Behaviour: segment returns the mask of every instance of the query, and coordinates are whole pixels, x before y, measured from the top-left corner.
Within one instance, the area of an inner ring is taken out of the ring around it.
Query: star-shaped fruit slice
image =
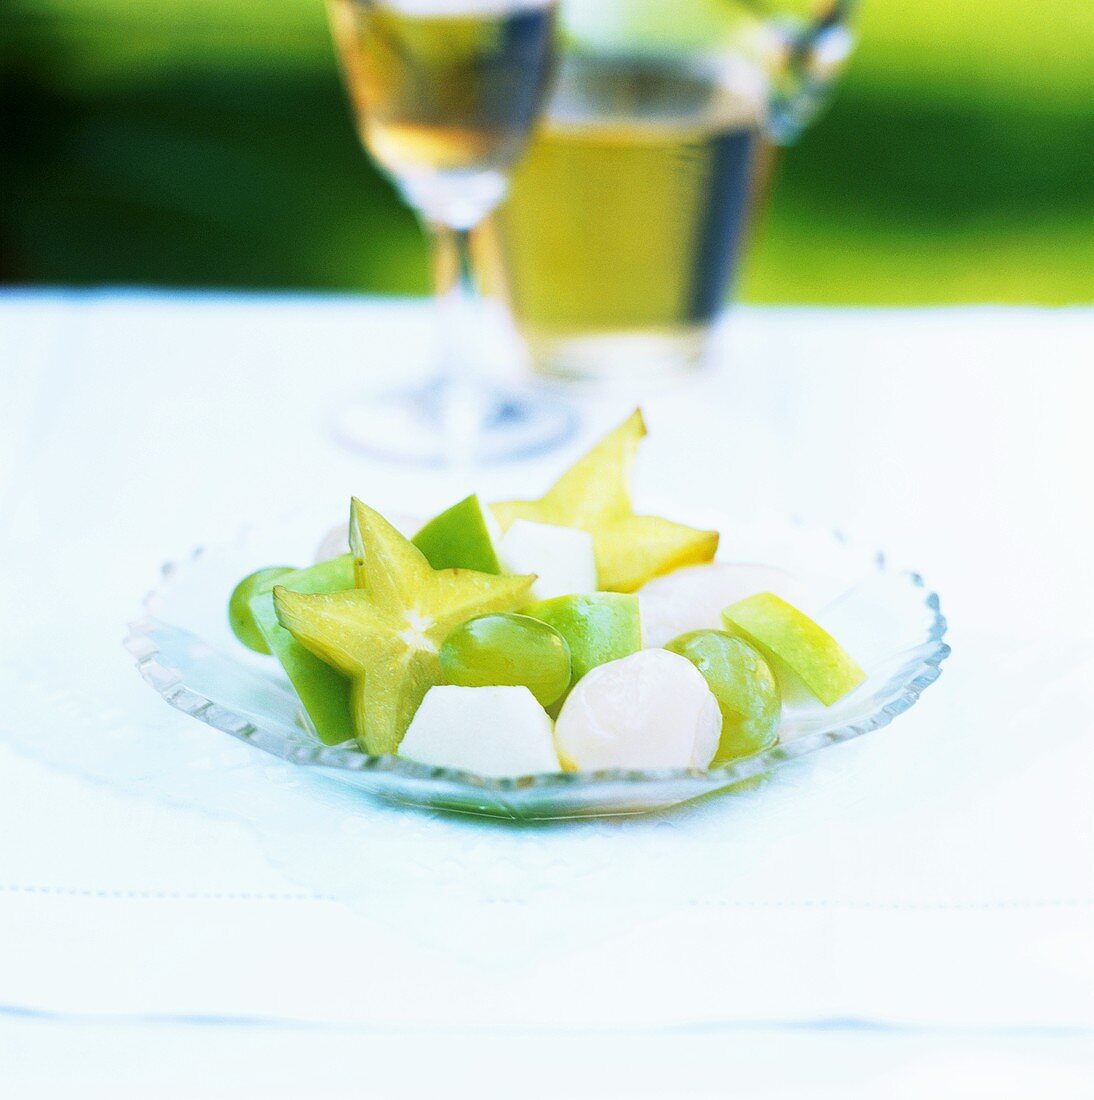
[[[630,491],[630,482],[638,446],[647,429],[639,409],[566,471],[544,496],[534,501],[508,501],[491,506],[503,530],[519,519],[582,529],[593,536],[600,590],[633,592],[653,577],[686,565],[711,561],[718,547],[718,532],[699,530],[658,517],[634,514]]]
[[[357,739],[365,752],[378,755],[394,753],[428,689],[443,682],[439,651],[448,633],[472,617],[494,612],[509,612],[528,602],[534,576],[495,576],[464,569],[433,570],[425,556],[378,513],[355,499],[351,504],[350,542],[355,561],[355,589],[319,594],[298,593],[280,585],[273,590],[278,620],[307,650],[350,677],[350,706]]]

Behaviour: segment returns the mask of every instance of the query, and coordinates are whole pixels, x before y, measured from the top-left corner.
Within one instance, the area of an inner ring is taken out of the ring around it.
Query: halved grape
[[[714,762],[718,763],[749,755],[768,747],[775,742],[781,713],[781,697],[775,677],[766,661],[757,650],[742,639],[718,630],[700,630],[683,634],[668,643],[665,648],[688,659],[704,677],[717,701],[723,717],[721,738]]]
[[[525,615],[509,613],[481,615],[464,623],[448,636],[440,650],[440,661],[447,684],[468,687],[504,686],[526,686],[545,708],[556,701],[570,686],[571,662],[568,645],[560,633],[545,623]]]
[[[267,655],[271,652],[256,622],[250,606],[251,599],[262,593],[271,591],[280,578],[296,570],[292,567],[282,566],[260,569],[243,578],[237,585],[231,594],[228,607],[228,616],[231,629],[239,641],[253,651]]]

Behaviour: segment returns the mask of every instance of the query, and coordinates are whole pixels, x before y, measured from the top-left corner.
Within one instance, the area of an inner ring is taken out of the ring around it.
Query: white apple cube
[[[597,590],[597,572],[592,535],[580,529],[516,519],[511,525],[498,546],[498,556],[506,572],[516,574],[536,574],[538,578],[532,590],[532,596],[539,601],[564,595],[592,593]]]
[[[521,686],[487,687],[435,686],[427,692],[399,747],[399,755],[426,764],[464,770],[491,777],[513,777],[561,770],[553,740],[551,719],[527,688]]]
[[[592,669],[572,688],[555,725],[555,741],[559,757],[567,770],[687,768],[707,768],[717,749],[723,723],[719,707],[704,677],[688,659],[663,649],[647,649]]]

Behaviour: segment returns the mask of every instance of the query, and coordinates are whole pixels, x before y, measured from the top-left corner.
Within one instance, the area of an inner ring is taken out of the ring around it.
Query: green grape
[[[280,578],[296,570],[292,567],[283,566],[265,568],[252,573],[242,579],[232,592],[228,606],[228,616],[231,629],[239,641],[253,651],[267,655],[271,652],[256,622],[250,606],[251,600],[260,593],[271,591]]]
[[[778,686],[770,667],[758,651],[742,639],[718,630],[699,630],[683,634],[667,644],[665,648],[688,659],[704,677],[717,701],[723,718],[722,733],[714,762],[718,763],[752,754],[768,747],[776,741],[782,705]]]
[[[571,660],[568,645],[560,633],[545,623],[525,615],[506,613],[484,615],[467,621],[449,635],[440,649],[440,661],[447,684],[470,687],[501,686],[525,686],[545,708],[556,701],[569,687],[571,676]]]

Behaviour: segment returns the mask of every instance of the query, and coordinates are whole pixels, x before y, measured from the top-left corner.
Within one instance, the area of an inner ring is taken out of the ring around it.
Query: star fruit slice
[[[830,706],[864,681],[867,675],[826,630],[798,609],[769,591],[750,596],[726,608],[723,617],[727,630],[751,643],[766,658],[778,677],[784,667],[788,667],[825,706]]]
[[[711,561],[718,547],[718,532],[699,530],[658,517],[635,514],[629,489],[637,447],[646,430],[640,409],[633,414],[563,474],[541,499],[529,501],[506,501],[491,507],[503,530],[519,519],[582,529],[593,535],[600,589],[632,593],[650,579],[685,565]]]
[[[278,619],[305,649],[350,678],[350,707],[357,739],[364,751],[374,755],[394,754],[428,689],[444,682],[438,651],[451,631],[469,619],[486,613],[512,611],[527,602],[534,576],[493,576],[476,571],[457,569],[434,570],[422,552],[372,509],[355,499],[351,507],[350,540],[353,553],[356,589],[315,595],[295,593],[285,586],[273,589]]]

